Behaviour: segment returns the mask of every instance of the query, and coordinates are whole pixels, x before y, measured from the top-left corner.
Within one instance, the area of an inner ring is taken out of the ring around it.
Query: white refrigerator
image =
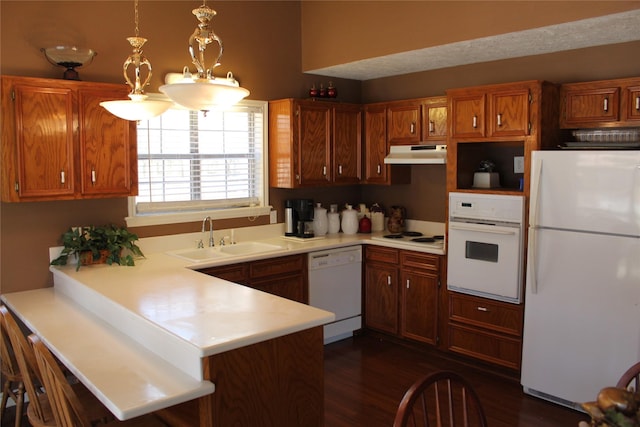
[[[531,182],[521,383],[525,392],[567,406],[578,408],[580,403],[595,400],[601,388],[614,385],[625,370],[640,359],[640,151],[565,151],[535,151],[532,156]]]

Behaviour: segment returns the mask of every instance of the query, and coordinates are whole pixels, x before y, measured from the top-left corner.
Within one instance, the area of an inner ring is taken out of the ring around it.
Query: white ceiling
[[[329,67],[305,71],[309,73],[339,78],[366,80],[483,62],[542,54],[640,40],[640,9],[626,12],[550,26],[454,43],[352,62]]]

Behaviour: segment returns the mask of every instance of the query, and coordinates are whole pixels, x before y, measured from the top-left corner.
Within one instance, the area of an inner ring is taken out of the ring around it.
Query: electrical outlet
[[[277,222],[277,210],[271,210],[270,213],[270,224],[276,224]]]
[[[522,156],[518,156],[514,157],[514,173],[524,173],[524,157]]]

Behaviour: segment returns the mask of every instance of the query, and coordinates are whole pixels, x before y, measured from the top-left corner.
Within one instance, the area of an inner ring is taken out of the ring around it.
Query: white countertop
[[[213,382],[196,379],[177,369],[155,353],[147,350],[121,332],[109,326],[52,288],[47,288],[2,295],[2,298],[12,311],[16,312],[30,330],[40,336],[47,346],[94,395],[121,421],[213,393],[215,389]]]

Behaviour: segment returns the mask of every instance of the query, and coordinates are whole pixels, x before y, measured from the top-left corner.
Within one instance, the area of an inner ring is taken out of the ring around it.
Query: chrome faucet
[[[208,216],[203,219],[202,226],[202,233],[204,233],[206,228],[206,223],[208,219],[209,222],[209,247],[214,247],[215,243],[213,235],[213,224],[212,220],[210,216]]]

